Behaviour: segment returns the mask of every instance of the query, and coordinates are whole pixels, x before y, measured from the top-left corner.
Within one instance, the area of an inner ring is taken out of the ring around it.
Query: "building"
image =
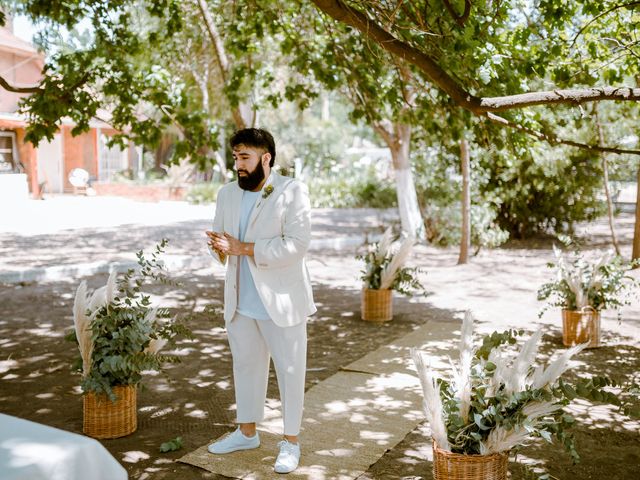
[[[137,166],[139,153],[133,145],[123,150],[118,147],[109,148],[106,141],[117,132],[107,124],[97,120],[91,122],[89,131],[74,137],[70,134],[74,124],[69,121],[63,121],[59,130],[51,141],[44,140],[35,148],[25,140],[26,119],[18,113],[20,99],[25,95],[6,91],[0,87],[0,197],[27,197],[29,193],[36,199],[44,193],[57,193],[72,192],[73,188],[68,180],[70,171],[75,168],[83,168],[89,173],[91,180],[99,182],[109,182],[117,173]],[[14,36],[11,20],[8,16],[6,25],[0,28],[0,76],[13,86],[32,86],[40,81],[45,59],[43,54],[35,49],[33,45]]]

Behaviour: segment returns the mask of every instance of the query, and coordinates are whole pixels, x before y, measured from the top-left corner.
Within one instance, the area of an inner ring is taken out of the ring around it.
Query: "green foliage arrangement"
[[[406,267],[404,265],[413,247],[415,239],[411,237],[405,238],[398,248],[394,248],[393,242],[394,240],[392,231],[389,227],[385,232],[381,240],[369,246],[366,254],[357,256],[359,260],[364,260],[365,266],[362,277],[365,288],[378,290],[391,289],[405,295],[411,295],[416,291],[425,291],[418,278],[419,269]]]
[[[535,363],[541,331],[534,333],[517,352],[512,347],[523,332],[512,330],[484,336],[480,347],[473,345],[473,320],[467,311],[463,324],[459,348],[460,357],[449,379],[438,378],[428,365],[425,352],[415,349],[411,352],[422,384],[425,412],[431,426],[433,437],[440,448],[456,453],[469,455],[488,454],[516,450],[534,438],[541,438],[550,443],[555,439],[562,443],[575,462],[579,460],[570,430],[576,419],[561,410],[576,398],[616,405],[627,415],[631,410],[619,395],[606,388],[621,387],[619,383],[605,377],[580,378],[573,384],[559,378],[568,368],[571,357],[581,351],[585,345],[578,345],[557,355],[546,367]]]
[[[628,274],[630,270],[636,263],[627,264],[618,256],[614,256],[612,252],[603,253],[596,261],[590,261],[578,248],[570,259],[562,250],[554,246],[555,262],[551,262],[547,265],[556,270],[556,280],[543,284],[538,291],[538,301],[548,301],[547,306],[541,311],[540,316],[550,307],[558,307],[568,310],[579,310],[589,307],[597,311],[609,308],[618,309],[623,306],[630,304],[630,296],[640,285],[638,281]]]
[[[177,336],[192,336],[188,328],[175,320],[165,308],[152,307],[149,296],[141,292],[141,287],[151,281],[166,284],[172,283],[158,258],[169,241],[164,239],[156,247],[149,261],[140,250],[137,254],[139,270],[130,269],[118,281],[116,272],[111,273],[106,286],[98,289],[89,298],[84,280],[77,289],[74,307],[75,332],[79,347],[81,360],[77,367],[83,374],[81,385],[84,393],[106,394],[115,401],[112,387],[119,385],[134,385],[140,383],[144,370],[160,370],[165,363],[178,363],[180,357],[160,354],[160,349],[168,342],[173,344]]]

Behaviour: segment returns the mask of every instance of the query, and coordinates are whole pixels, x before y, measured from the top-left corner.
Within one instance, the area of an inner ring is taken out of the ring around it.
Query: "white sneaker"
[[[299,443],[295,444],[291,443],[286,440],[283,440],[278,443],[280,450],[274,466],[274,472],[284,474],[292,472],[298,467],[300,456],[300,448]]]
[[[232,433],[220,440],[208,446],[208,452],[216,454],[225,454],[240,450],[246,450],[258,448],[260,444],[259,436],[257,432],[253,437],[248,437],[243,434],[239,428]]]

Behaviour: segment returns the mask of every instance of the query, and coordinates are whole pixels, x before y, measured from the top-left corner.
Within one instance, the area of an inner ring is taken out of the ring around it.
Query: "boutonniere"
[[[263,199],[265,199],[272,193],[274,189],[273,185],[269,184],[264,189],[262,196]]]

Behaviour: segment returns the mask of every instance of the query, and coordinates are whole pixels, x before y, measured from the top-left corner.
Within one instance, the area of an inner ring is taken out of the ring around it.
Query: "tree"
[[[557,58],[575,60],[583,52],[578,48],[578,55],[570,54],[570,49],[581,46],[587,49],[597,49],[592,42],[586,41],[576,45],[575,40],[582,35],[586,26],[576,33],[570,46],[566,36],[579,13],[592,14],[600,8],[602,2],[591,0],[578,5],[544,0],[534,7],[538,18],[528,15],[517,2],[494,2],[485,2],[466,10],[462,16],[453,15],[451,8],[439,9],[440,1],[383,3],[374,1],[311,0],[318,8],[338,21],[349,25],[393,55],[415,66],[423,76],[448,96],[455,104],[476,115],[535,136],[554,144],[561,143],[593,151],[640,154],[640,152],[561,139],[551,132],[542,132],[526,125],[521,116],[515,121],[496,114],[532,106],[565,104],[576,105],[605,100],[640,101],[640,88],[626,87],[557,88],[578,76],[574,83],[592,85],[599,79],[591,70],[572,72],[565,66],[551,70],[551,79],[560,85],[553,90],[511,93],[520,88],[519,82],[527,78],[544,79],[545,63],[558,64]],[[614,22],[600,23],[601,31],[625,31],[630,23],[636,28],[639,22],[629,15]],[[620,73],[631,68],[637,69],[637,62],[632,51],[623,57],[631,61],[609,76],[616,81]],[[637,8],[640,1],[610,7],[606,13]],[[503,89],[499,95],[489,96],[497,91],[486,87],[494,78]],[[507,54],[520,60],[503,65],[502,58]],[[487,90],[490,95],[480,96],[473,91]],[[600,19],[606,15],[599,15],[588,26]],[[507,70],[513,78],[509,80],[504,74]],[[481,78],[474,78],[475,72],[480,72]],[[498,70],[502,64],[503,76]]]
[[[424,239],[424,226],[421,216],[410,161],[411,134],[414,122],[415,96],[411,70],[402,62],[390,64],[386,54],[379,48],[350,33],[348,29],[323,15],[313,17],[313,11],[303,3],[299,3],[295,9],[274,9],[270,19],[278,28],[282,38],[280,46],[284,54],[293,59],[290,64],[302,74],[310,75],[325,88],[338,90],[353,106],[352,117],[354,121],[365,119],[391,151],[402,230],[410,234]],[[273,5],[269,1],[260,6],[266,11]],[[318,58],[330,58],[331,61],[317,61]]]

